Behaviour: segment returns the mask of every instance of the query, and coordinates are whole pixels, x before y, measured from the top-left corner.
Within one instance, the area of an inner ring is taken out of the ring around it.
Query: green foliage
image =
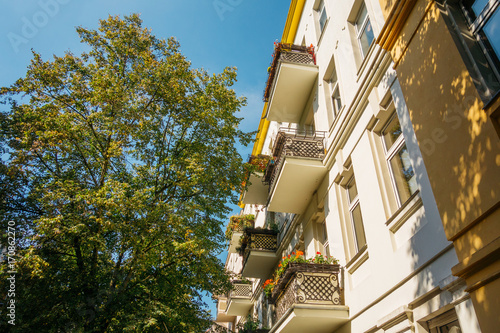
[[[154,37],[136,14],[124,18],[112,17],[101,21],[98,31],[76,28],[83,44],[87,44],[89,51],[77,57],[70,52],[48,61],[35,52],[25,77],[0,91],[2,102],[7,106],[0,114],[0,146],[4,154],[0,166],[0,227],[7,231],[7,221],[12,220],[16,226],[17,271],[16,290],[16,326],[0,324],[0,331],[33,332],[186,332],[203,331],[211,326],[210,316],[201,300],[206,291],[222,295],[230,286],[222,264],[216,256],[222,249],[224,237],[220,231],[230,202],[237,203],[236,190],[243,180],[242,160],[236,149],[238,143],[245,145],[251,141],[250,135],[237,129],[241,119],[234,115],[246,103],[230,88],[236,80],[236,69],[227,67],[222,73],[211,75],[202,70],[192,69],[174,39],[161,40]],[[6,262],[1,265],[0,287],[6,291]]]
[[[254,226],[255,215],[251,214],[246,214],[248,215],[238,215],[232,216],[230,217],[230,221],[227,226],[225,235],[227,240],[231,240],[233,232],[238,229],[242,230],[246,228],[250,228]]]
[[[256,172],[260,173],[264,173],[267,168],[269,161],[272,160],[272,156],[264,155],[260,154],[258,155],[254,155],[250,156],[249,162],[244,163],[243,167],[245,176],[243,182],[241,183],[242,191],[246,191],[251,184],[249,180],[251,174],[255,174]]]
[[[258,320],[256,320],[250,315],[248,315],[245,322],[241,325],[239,325],[238,330],[239,333],[252,333],[256,331],[259,327],[260,324]]]

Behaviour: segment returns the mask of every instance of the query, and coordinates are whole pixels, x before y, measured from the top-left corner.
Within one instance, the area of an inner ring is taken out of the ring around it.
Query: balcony
[[[232,253],[236,253],[239,245],[239,240],[243,234],[243,230],[248,227],[253,228],[254,224],[254,215],[248,214],[250,215],[239,215],[231,216],[230,221],[227,227],[226,232],[226,238],[229,243],[228,251],[228,255]]]
[[[332,332],[349,321],[349,308],[343,304],[343,290],[339,284],[339,265],[302,263],[291,263],[281,277],[273,291],[272,298],[275,304],[275,312],[274,325],[270,332],[277,333],[300,333],[304,332],[327,333]]]
[[[327,168],[323,164],[323,160],[325,156],[324,140],[325,132],[319,132],[308,133],[295,130],[285,129],[280,129],[277,135],[273,151],[273,161],[269,163],[264,175],[264,182],[270,185],[269,189],[268,204],[268,211],[300,214],[306,209],[311,199],[312,195],[317,188],[327,172]]]
[[[261,205],[266,204],[267,200],[268,188],[269,187],[262,182],[263,175],[266,168],[270,159],[270,156],[262,155],[257,155],[259,156],[252,155],[249,160],[250,161],[244,165],[247,169],[247,179],[241,201],[244,204],[257,204]]]
[[[265,279],[269,276],[279,258],[276,253],[277,247],[277,232],[272,230],[253,228],[247,228],[244,232],[242,240],[242,246],[240,250],[244,257],[243,266],[241,274],[243,277]]]
[[[227,307],[227,300],[228,302],[227,296],[223,295],[225,296],[217,296],[217,310],[216,317],[214,321],[217,323],[223,323],[230,322],[234,320],[234,316],[232,316],[228,315],[226,311]]]
[[[314,49],[310,47],[279,43],[275,47],[273,58],[264,95],[264,101],[268,102],[266,118],[271,121],[299,123],[302,113],[309,98],[312,89],[317,81],[318,71],[318,67],[315,62]]]
[[[226,314],[232,316],[245,316],[248,312],[252,306],[252,284],[248,282],[236,280],[232,282],[233,288],[230,292],[227,303],[227,307]]]

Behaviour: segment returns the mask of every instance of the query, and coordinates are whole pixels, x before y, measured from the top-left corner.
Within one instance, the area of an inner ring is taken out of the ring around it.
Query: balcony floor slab
[[[324,333],[331,333],[349,321],[349,309],[347,306],[339,305],[321,305],[299,304],[295,304],[290,309],[274,326],[269,333],[301,333],[305,332]]]
[[[287,156],[278,179],[271,193],[268,208],[269,211],[290,213],[301,214],[307,207],[315,190],[317,189],[327,172],[327,170],[322,161],[318,159],[309,159]]]
[[[246,261],[242,270],[241,275],[244,277],[250,278],[267,279],[278,261],[278,257],[275,251],[259,250],[252,250],[249,255]]]
[[[315,82],[317,81],[318,73],[318,66],[314,65],[298,64],[283,62],[280,67],[271,96],[271,98],[268,104],[267,115],[268,120],[283,122],[299,123],[303,111]]]

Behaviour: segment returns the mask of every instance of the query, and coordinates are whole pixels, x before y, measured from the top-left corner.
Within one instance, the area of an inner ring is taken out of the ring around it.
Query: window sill
[[[353,274],[363,263],[367,261],[369,257],[367,247],[367,245],[364,245],[352,259],[345,266],[349,274]]]
[[[401,227],[423,204],[420,194],[419,190],[417,190],[388,220],[387,219],[386,225],[392,233],[396,233]]]

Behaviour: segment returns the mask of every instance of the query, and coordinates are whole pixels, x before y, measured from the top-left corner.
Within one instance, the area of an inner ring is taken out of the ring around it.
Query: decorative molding
[[[353,274],[364,262],[368,260],[369,256],[368,254],[367,245],[365,244],[358,252],[346,265],[346,269],[348,270],[349,274]]]
[[[384,50],[390,51],[396,42],[412,10],[416,4],[418,0],[398,0],[394,5],[378,37],[377,36],[376,44],[380,45]]]
[[[396,233],[407,220],[417,211],[423,206],[422,198],[419,194],[419,190],[417,190],[391,217],[390,217],[386,223],[386,225],[392,233]]]

